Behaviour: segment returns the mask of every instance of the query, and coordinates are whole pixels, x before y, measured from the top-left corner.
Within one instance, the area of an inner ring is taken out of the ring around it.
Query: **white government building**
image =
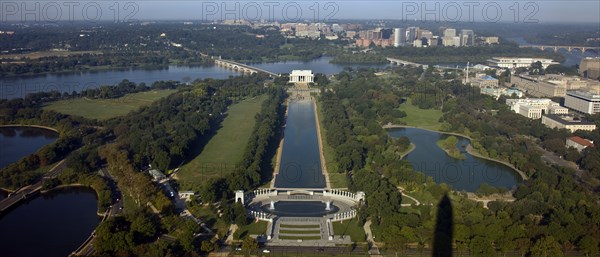
[[[507,99],[506,103],[510,108],[513,111],[526,117],[533,119],[537,119],[542,118],[542,114],[568,114],[568,109],[564,107],[560,106],[560,104],[552,101],[551,99],[543,98],[529,98],[525,99]]]
[[[313,83],[314,81],[314,75],[312,71],[313,70],[292,70],[292,71],[289,77],[289,82],[292,83]]]
[[[546,69],[549,65],[554,64],[560,64],[551,59],[541,58],[529,58],[507,57],[493,57],[492,59],[488,59],[488,65],[493,67],[497,67],[501,68],[510,69],[525,67],[526,68],[532,66],[530,65],[537,62],[541,62],[543,68]]]

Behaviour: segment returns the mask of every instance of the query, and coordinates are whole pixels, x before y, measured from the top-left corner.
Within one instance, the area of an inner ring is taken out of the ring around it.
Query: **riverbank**
[[[528,176],[522,171],[518,169],[513,165],[505,161],[499,160],[484,156],[475,151],[472,147],[471,143],[473,140],[472,138],[466,135],[454,132],[439,131],[435,130],[417,127],[413,126],[393,124],[386,124],[381,127],[385,129],[404,128],[415,128],[438,133],[442,134],[453,135],[469,139],[470,141],[465,150],[474,157],[491,161],[502,164],[510,168],[516,172],[524,180],[528,180]]]
[[[47,194],[56,191],[75,189],[81,188],[86,189],[92,190],[95,194],[97,201],[98,199],[98,204],[96,214],[99,216],[105,216],[108,210],[102,213],[100,212],[100,208],[99,203],[100,205],[98,191],[91,186],[86,185],[81,183],[72,183],[68,184],[65,184],[56,186],[52,188],[44,190],[40,190],[40,194]]]
[[[416,145],[415,144],[411,142],[409,146],[409,150],[408,148],[405,152],[401,154],[400,159],[404,159],[404,157],[405,157],[409,154],[416,149]]]
[[[317,108],[316,100],[313,96],[312,98],[311,96],[313,105],[315,117],[316,126],[317,132],[317,136],[319,148],[319,153],[321,162],[321,166],[323,174],[325,178],[326,184],[326,188],[330,189],[331,185],[329,176],[324,155],[324,151],[321,133],[319,118]]]
[[[0,125],[0,128],[4,127],[9,128],[14,127],[18,128],[19,127],[28,127],[44,129],[52,131],[57,133],[60,134],[60,133],[57,129],[50,127],[39,125],[20,124],[19,124],[9,124],[5,125]]]

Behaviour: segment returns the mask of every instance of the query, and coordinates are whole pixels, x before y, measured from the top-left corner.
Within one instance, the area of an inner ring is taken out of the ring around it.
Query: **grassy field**
[[[102,54],[102,52],[100,51],[36,51],[38,52],[33,52],[25,54],[13,54],[3,55],[3,58],[19,59],[24,58],[33,59],[37,59],[45,57],[63,57],[75,55],[90,54]]]
[[[252,222],[251,224],[241,227],[238,228],[234,234],[234,239],[237,240],[242,239],[247,236],[252,235],[258,235],[265,234],[267,230],[267,225],[269,224],[265,221],[259,221],[257,222]]]
[[[259,113],[266,96],[264,95],[257,98],[249,99],[232,105],[227,112],[227,116],[214,136],[206,144],[199,155],[181,167],[177,177],[186,185],[193,184],[200,184],[208,178],[227,174],[232,171],[234,166],[240,161],[244,152],[247,143],[255,126],[255,115]]]
[[[332,222],[334,233],[335,235],[344,236],[350,235],[352,242],[366,242],[366,236],[363,227],[359,225],[356,219],[348,220],[341,222]]]
[[[305,225],[297,224],[299,225],[293,224],[282,224],[281,223],[280,228],[284,229],[282,228],[314,228],[319,229],[320,227],[319,225],[309,224]]]
[[[146,106],[159,99],[167,96],[177,91],[173,89],[169,89],[167,90],[158,90],[129,94],[119,98],[111,99],[94,99],[80,98],[69,100],[63,100],[51,102],[43,107],[46,110],[52,110],[61,113],[80,116],[91,119],[104,120],[124,115],[143,106]]]
[[[283,230],[283,229],[278,232],[281,234],[320,234],[320,230],[285,230]]]
[[[224,237],[227,232],[229,228],[229,224],[222,219],[217,216],[216,211],[207,205],[192,204],[194,205],[188,205],[188,210],[195,216],[199,218],[216,233],[221,237]]]
[[[344,173],[331,173],[330,171],[329,175],[330,181],[332,188],[347,188],[347,175]]]
[[[333,148],[327,143],[327,139],[326,130],[323,125],[323,119],[324,115],[322,113],[321,103],[317,100],[317,108],[318,116],[321,132],[321,137],[323,145],[323,152],[330,181],[332,188],[347,188],[347,182],[345,174],[341,174],[337,172],[338,168],[337,164],[335,161],[335,153]]]
[[[406,112],[407,116],[400,119],[407,124],[406,125],[435,130],[440,130],[442,122],[441,124],[438,119],[442,116],[442,111],[435,109],[420,109],[418,106],[412,105],[410,97],[406,102],[400,105],[399,110]]]
[[[285,236],[281,235],[280,234],[279,239],[286,240],[320,240],[321,238],[321,236]]]

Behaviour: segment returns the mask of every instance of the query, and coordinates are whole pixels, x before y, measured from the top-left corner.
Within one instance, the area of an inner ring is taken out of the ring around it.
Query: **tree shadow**
[[[436,222],[433,241],[433,257],[447,257],[452,256],[453,225],[453,216],[451,200],[446,192],[439,203],[438,208]]]

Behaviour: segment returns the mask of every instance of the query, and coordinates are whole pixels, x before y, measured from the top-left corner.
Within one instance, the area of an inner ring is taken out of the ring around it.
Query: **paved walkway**
[[[322,138],[321,133],[320,123],[319,119],[317,106],[315,98],[312,98],[313,102],[314,112],[316,122],[317,134],[319,149],[320,159],[321,161],[322,171],[326,181],[326,188],[331,189],[331,185],[326,164],[326,160],[324,156],[324,152]]]
[[[398,185],[398,190],[402,193],[402,197],[406,197],[414,201],[416,206],[421,205],[420,201],[415,198],[411,196],[410,196],[404,192],[406,190]],[[401,206],[410,206],[413,204],[401,204]]]
[[[231,224],[229,229],[227,239],[226,237],[226,242],[227,244],[231,244],[233,241],[233,235],[237,229],[238,228],[236,224]]]
[[[373,239],[371,228],[370,229],[371,224],[371,220],[367,220],[363,226],[364,231],[367,236],[367,241],[371,246],[371,248],[369,250],[369,254],[372,255],[380,255],[380,252]]]

